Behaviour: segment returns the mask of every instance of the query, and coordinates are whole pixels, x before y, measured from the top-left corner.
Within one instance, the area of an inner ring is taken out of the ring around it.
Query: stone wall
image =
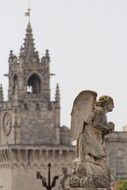
[[[68,173],[72,173],[71,168],[72,160],[74,160],[75,154],[74,149],[75,151],[75,147],[71,146],[40,146],[22,146],[15,145],[9,147],[5,146],[1,147],[0,152],[0,174],[1,186],[2,186],[7,190],[29,190],[27,189],[34,190],[36,189],[41,190],[42,188],[42,184],[41,179],[37,179],[37,174],[38,170],[40,172],[42,176],[46,178],[46,182],[48,179],[48,164],[51,163],[51,183],[53,178],[53,177],[59,175],[59,179],[56,182],[55,190],[60,190],[61,188],[60,180],[63,175],[62,171],[62,167],[67,167],[68,171]]]
[[[21,143],[26,144],[55,144],[55,125],[54,127],[55,123],[53,121],[54,114],[53,116],[53,111],[49,112],[51,111],[44,110],[46,111],[36,110],[27,110],[25,113],[25,111],[21,113]]]
[[[126,178],[127,180],[127,132],[114,132],[114,133],[107,136],[106,141],[107,152],[109,156],[109,161],[111,168],[112,173],[115,178]]]
[[[6,165],[2,166],[4,167],[0,167],[0,190],[4,190],[4,189],[8,190],[12,190],[12,172],[10,167]]]

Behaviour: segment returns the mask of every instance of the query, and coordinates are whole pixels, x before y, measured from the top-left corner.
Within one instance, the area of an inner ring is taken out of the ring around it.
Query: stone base
[[[81,178],[77,177],[79,176],[73,175],[69,177],[69,184],[70,188],[78,189],[82,189],[83,187],[83,189],[94,190],[111,190],[111,188],[113,185],[110,180],[111,179],[104,178],[100,176],[96,177],[92,176],[93,177],[87,176]]]
[[[69,188],[69,190],[115,190],[112,188]]]

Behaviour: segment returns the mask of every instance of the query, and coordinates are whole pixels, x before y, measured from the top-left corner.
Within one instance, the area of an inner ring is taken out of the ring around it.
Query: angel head
[[[114,107],[114,103],[112,98],[109,96],[103,95],[105,96],[101,96],[95,104],[95,108],[97,106],[105,108],[107,112],[111,112],[112,111]]]

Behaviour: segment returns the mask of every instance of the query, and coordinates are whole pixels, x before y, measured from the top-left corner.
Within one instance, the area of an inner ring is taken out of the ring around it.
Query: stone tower
[[[55,100],[51,102],[50,83],[50,59],[49,52],[47,49],[44,56],[40,59],[38,53],[35,49],[31,23],[29,22],[27,26],[25,38],[23,45],[20,50],[19,56],[14,55],[13,50],[10,51],[9,60],[9,73],[6,75],[9,81],[8,100],[4,102],[2,85],[0,85],[0,187],[7,190],[34,190],[36,189],[41,190],[42,186],[41,181],[36,179],[36,174],[38,170],[42,172],[45,177],[47,176],[47,166],[49,162],[52,164],[52,176],[61,174],[61,168],[64,166],[70,168],[73,155],[74,155],[74,148],[71,144],[69,132],[69,128],[60,126],[60,98],[59,85],[56,86]],[[58,180],[55,189],[61,189]]]

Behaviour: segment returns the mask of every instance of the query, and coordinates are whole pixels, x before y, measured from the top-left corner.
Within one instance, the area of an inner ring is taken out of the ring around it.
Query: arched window
[[[34,94],[39,94],[41,90],[41,81],[38,75],[36,74],[34,74],[30,76],[27,82],[27,93]]]

